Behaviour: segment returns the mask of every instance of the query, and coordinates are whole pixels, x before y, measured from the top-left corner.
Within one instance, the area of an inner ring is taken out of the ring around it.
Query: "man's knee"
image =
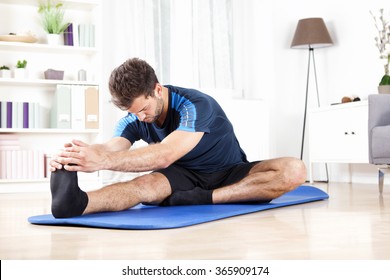
[[[160,173],[151,173],[140,176],[136,178],[132,181],[137,189],[140,193],[140,195],[142,202],[152,204],[157,204],[159,203],[171,194],[171,188],[169,182],[165,176]]]
[[[292,190],[306,181],[307,174],[305,165],[303,161],[296,158],[286,158],[281,171],[282,173],[282,179],[284,184],[288,190]]]

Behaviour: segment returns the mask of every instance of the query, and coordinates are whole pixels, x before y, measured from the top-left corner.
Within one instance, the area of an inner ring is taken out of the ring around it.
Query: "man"
[[[167,205],[238,203],[269,201],[295,188],[304,182],[306,177],[306,170],[302,161],[294,158],[281,158],[255,162],[248,162],[245,154],[240,147],[231,124],[220,106],[213,98],[195,90],[160,84],[152,67],[142,60],[135,58],[126,61],[112,72],[109,83],[113,103],[129,114],[118,122],[114,138],[103,144],[90,145],[74,139],[72,143],[65,144],[65,149],[51,163],[52,214],[56,217],[68,217],[103,211],[118,211],[127,209],[139,203]],[[90,172],[98,170],[110,170],[128,172],[152,171],[151,173],[138,177],[130,181],[113,184],[98,190],[86,193],[79,188],[77,180],[77,171]],[[151,145],[137,149],[130,149],[134,142],[141,139]]]

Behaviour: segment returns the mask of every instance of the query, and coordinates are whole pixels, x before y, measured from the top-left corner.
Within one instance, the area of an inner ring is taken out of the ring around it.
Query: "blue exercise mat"
[[[221,219],[260,211],[287,206],[327,199],[329,197],[327,193],[317,188],[309,186],[300,186],[300,187],[277,198],[268,203],[248,204],[230,204],[208,205],[180,206],[171,206],[165,207],[138,205],[125,211],[115,212],[107,212],[85,215],[77,217],[56,219],[51,215],[39,215],[28,218],[28,221],[33,224],[44,225],[67,225],[91,227],[123,229],[144,229],[142,230],[177,228],[208,222]]]

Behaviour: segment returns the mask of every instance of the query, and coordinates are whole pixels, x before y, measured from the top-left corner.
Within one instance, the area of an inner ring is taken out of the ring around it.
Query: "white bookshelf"
[[[0,85],[7,86],[14,86],[18,87],[25,86],[29,86],[52,87],[58,85],[56,84],[77,85],[99,86],[99,84],[95,81],[85,81],[63,80],[57,80],[35,79],[25,79],[5,78],[0,78]]]
[[[56,46],[40,43],[26,43],[12,42],[0,41],[0,48],[4,51],[14,51],[25,52],[42,53],[49,54],[47,53],[58,54],[77,54],[88,55],[92,56],[97,54],[98,50],[96,47],[86,47],[64,46]]]
[[[86,129],[82,130],[76,129],[58,129],[50,128],[34,129],[36,128],[28,129],[21,128],[16,129],[10,128],[0,128],[0,133],[7,134],[7,133],[28,134],[51,134],[55,135],[56,134],[60,135],[65,134],[96,134],[100,133],[100,129]]]
[[[55,129],[49,127],[50,110],[53,103],[54,93],[58,84],[94,86],[101,88],[101,0],[62,0],[65,12],[65,20],[79,24],[86,23],[95,25],[95,47],[62,46],[64,45],[55,46],[46,44],[44,31],[40,25],[38,10],[39,0],[0,0],[0,35],[6,35],[10,33],[17,33],[31,32],[39,40],[35,43],[31,43],[0,41],[0,66],[7,65],[12,69],[18,60],[26,59],[28,75],[26,79],[6,78],[0,78],[0,101],[25,102],[38,102],[42,108],[43,126],[38,128],[0,128],[0,140],[3,135],[10,134],[18,137],[22,149],[38,149],[49,155],[59,150],[66,143],[75,138],[88,143],[99,141],[101,133],[102,92],[99,93],[99,120],[100,127],[96,129]],[[9,192],[24,192],[49,191],[49,178],[41,178],[39,179],[0,179],[0,193]],[[101,184],[101,177],[98,172],[79,176],[81,185],[91,189],[96,188]],[[46,69],[64,70],[64,80],[44,80],[44,73]],[[78,81],[77,74],[80,69],[87,70],[87,81]]]

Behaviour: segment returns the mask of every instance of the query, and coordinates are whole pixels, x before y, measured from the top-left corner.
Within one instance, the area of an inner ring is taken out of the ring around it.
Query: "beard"
[[[144,119],[144,123],[145,122],[151,123],[157,121],[160,117],[162,113],[164,107],[164,103],[163,99],[157,99],[156,109],[155,110],[154,115],[150,116],[148,116]]]

